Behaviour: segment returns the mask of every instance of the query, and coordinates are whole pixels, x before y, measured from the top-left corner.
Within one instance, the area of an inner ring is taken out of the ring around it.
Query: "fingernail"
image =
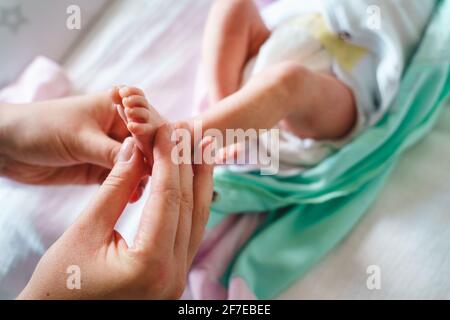
[[[126,162],[130,161],[133,155],[134,146],[134,142],[132,138],[127,138],[123,143],[120,150],[118,158],[119,163],[120,162]]]

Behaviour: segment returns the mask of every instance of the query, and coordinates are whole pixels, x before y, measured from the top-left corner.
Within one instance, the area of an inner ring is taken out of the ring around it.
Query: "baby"
[[[314,165],[380,119],[395,97],[404,68],[412,54],[433,11],[436,0],[426,0],[414,2],[407,0],[329,0],[315,1],[281,0],[265,8],[261,19],[257,6],[250,0],[217,0],[219,9],[213,10],[213,22],[224,20],[220,15],[227,15],[226,20],[242,27],[242,33],[250,32],[244,28],[255,27],[242,18],[264,27],[263,20],[273,31],[254,56],[248,62],[242,73],[240,89],[211,105],[194,119],[201,121],[204,131],[213,127],[223,132],[227,129],[269,129],[275,127],[280,128],[280,174],[294,174],[308,166]],[[111,97],[118,106],[118,111],[146,157],[151,158],[150,142],[156,130],[164,121],[151,106],[140,89],[130,87],[111,89]],[[186,123],[193,132],[193,119]],[[260,136],[260,143],[264,145],[265,138]]]

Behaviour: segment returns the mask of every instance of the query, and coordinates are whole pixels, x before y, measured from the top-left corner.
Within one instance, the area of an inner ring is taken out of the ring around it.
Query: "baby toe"
[[[127,125],[128,130],[134,135],[140,136],[149,135],[154,131],[154,127],[149,124],[145,123],[129,122]]]
[[[149,122],[150,120],[150,113],[148,109],[144,108],[126,108],[125,111],[126,116],[129,121],[144,123]]]
[[[123,86],[119,91],[120,96],[123,98],[129,97],[135,95],[145,97],[145,96],[144,92],[140,89],[136,87]]]
[[[133,96],[126,97],[122,99],[122,102],[125,108],[147,108],[148,110],[149,104],[146,98],[142,96],[136,95],[131,95]]]

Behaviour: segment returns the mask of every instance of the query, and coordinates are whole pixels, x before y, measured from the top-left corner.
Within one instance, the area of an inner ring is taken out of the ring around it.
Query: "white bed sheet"
[[[279,297],[289,299],[308,298],[450,298],[450,245],[447,230],[450,226],[450,171],[446,170],[450,161],[449,139],[450,129],[450,109],[446,108],[435,130],[421,143],[406,153],[377,202],[347,239],[308,274]],[[142,87],[158,110],[172,120],[183,118],[191,113],[195,81],[200,53],[201,36],[210,0],[152,0],[114,1],[96,25],[66,60],[64,65],[78,92],[93,92],[106,89],[112,84],[126,83]],[[2,204],[0,220],[0,298],[13,298],[26,283],[42,253],[67,227],[82,209],[97,187],[36,187],[24,186],[0,179],[0,200]],[[117,226],[128,241],[132,240],[142,206],[142,201],[128,208]],[[366,270],[369,265],[378,265],[381,269],[381,290],[368,290],[366,286]]]

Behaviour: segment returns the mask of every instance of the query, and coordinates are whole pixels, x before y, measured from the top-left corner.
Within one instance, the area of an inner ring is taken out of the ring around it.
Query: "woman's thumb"
[[[145,173],[145,165],[143,156],[135,144],[132,138],[127,138],[122,145],[118,155],[118,160],[110,173],[101,186],[94,198],[80,218],[80,222],[85,223],[96,228],[103,228],[112,231],[116,223],[129,201]]]

